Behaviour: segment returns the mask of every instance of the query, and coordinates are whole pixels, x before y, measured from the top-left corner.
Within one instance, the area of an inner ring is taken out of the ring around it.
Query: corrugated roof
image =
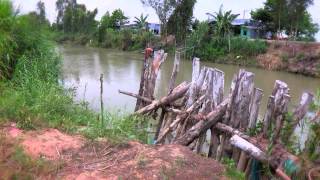
[[[235,26],[238,25],[244,25],[250,23],[251,20],[249,19],[236,19],[234,20],[233,20],[231,24]]]

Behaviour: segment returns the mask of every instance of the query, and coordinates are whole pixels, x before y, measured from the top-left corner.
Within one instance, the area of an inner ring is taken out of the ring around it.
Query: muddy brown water
[[[137,93],[138,92],[143,55],[135,52],[125,52],[117,50],[81,47],[59,46],[59,50],[63,58],[62,77],[62,83],[67,87],[76,87],[76,100],[86,100],[91,108],[98,111],[100,110],[100,83],[99,78],[101,73],[104,74],[104,103],[107,110],[112,111],[122,110],[129,113],[133,111],[136,99],[118,93],[119,89],[126,91]],[[225,92],[229,92],[232,77],[242,68],[255,74],[255,86],[264,90],[264,95],[260,110],[260,115],[264,114],[267,102],[267,98],[271,93],[275,80],[281,80],[285,82],[289,85],[291,97],[291,106],[298,105],[301,94],[305,91],[315,92],[317,88],[320,88],[320,79],[285,72],[269,71],[252,67],[243,67],[232,65],[219,64],[208,62],[201,62],[201,65],[217,68],[225,72]],[[172,70],[173,64],[173,57],[169,57],[163,65],[157,81],[156,96],[159,97],[166,94],[168,85]],[[191,60],[182,60],[177,79],[177,83],[191,80],[192,66]]]

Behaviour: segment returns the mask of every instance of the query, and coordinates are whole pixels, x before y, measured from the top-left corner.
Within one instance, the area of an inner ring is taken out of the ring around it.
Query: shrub
[[[265,53],[267,49],[267,45],[265,41],[259,40],[252,40],[240,37],[235,37],[231,39],[231,52],[235,54],[238,54],[244,56],[255,56],[259,54]]]

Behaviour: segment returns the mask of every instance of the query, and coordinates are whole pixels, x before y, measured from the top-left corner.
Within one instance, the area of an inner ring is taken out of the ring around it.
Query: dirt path
[[[79,180],[94,179],[187,179],[226,179],[223,177],[224,171],[224,167],[213,159],[208,159],[195,154],[183,146],[175,145],[168,145],[158,146],[146,145],[136,142],[129,142],[125,144],[112,144],[105,140],[91,142],[80,136],[73,136],[67,135],[55,129],[49,129],[38,131],[30,131],[26,132],[16,128],[14,124],[1,128],[2,140],[0,144],[0,177],[10,177],[10,168],[14,168],[10,163],[10,153],[8,156],[8,148],[14,149],[18,145],[23,148],[24,152],[33,159],[44,159],[48,164],[60,164],[53,170],[36,173],[37,178],[44,179],[75,179]],[[2,143],[6,141],[11,143]],[[15,145],[11,144],[15,141]]]

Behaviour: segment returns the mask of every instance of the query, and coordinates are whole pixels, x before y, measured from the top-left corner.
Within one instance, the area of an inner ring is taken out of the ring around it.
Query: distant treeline
[[[51,29],[54,34],[54,39],[60,43],[72,43],[97,47],[112,48],[116,48],[124,50],[141,50],[148,46],[170,50],[178,48],[184,51],[190,56],[197,56],[203,59],[215,61],[225,61],[227,56],[237,60],[243,57],[251,57],[266,51],[267,45],[265,42],[258,40],[249,40],[235,33],[235,28],[231,23],[240,15],[231,13],[233,11],[224,11],[221,5],[219,12],[207,13],[211,17],[212,21],[205,21],[201,22],[193,17],[193,11],[196,0],[162,1],[150,0],[140,0],[144,5],[149,6],[155,10],[161,22],[161,36],[156,35],[148,30],[148,15],[141,14],[139,17],[135,17],[134,25],[128,27],[129,19],[121,9],[117,9],[111,12],[107,12],[102,16],[100,20],[96,20],[98,9],[88,10],[84,4],[80,4],[75,0],[56,0],[57,17],[51,25],[45,15],[46,13],[44,3],[39,1],[36,11],[30,13],[30,15],[37,19],[37,22]],[[313,41],[315,33],[318,32],[318,25],[312,22],[311,16],[306,9],[313,3],[313,0],[293,0],[289,1],[281,0],[267,0],[262,8],[256,10],[251,12],[252,19],[259,24],[260,31],[265,32],[269,32],[273,37],[277,37],[281,34],[286,34],[289,39],[296,40]],[[171,35],[175,38],[167,38]]]

